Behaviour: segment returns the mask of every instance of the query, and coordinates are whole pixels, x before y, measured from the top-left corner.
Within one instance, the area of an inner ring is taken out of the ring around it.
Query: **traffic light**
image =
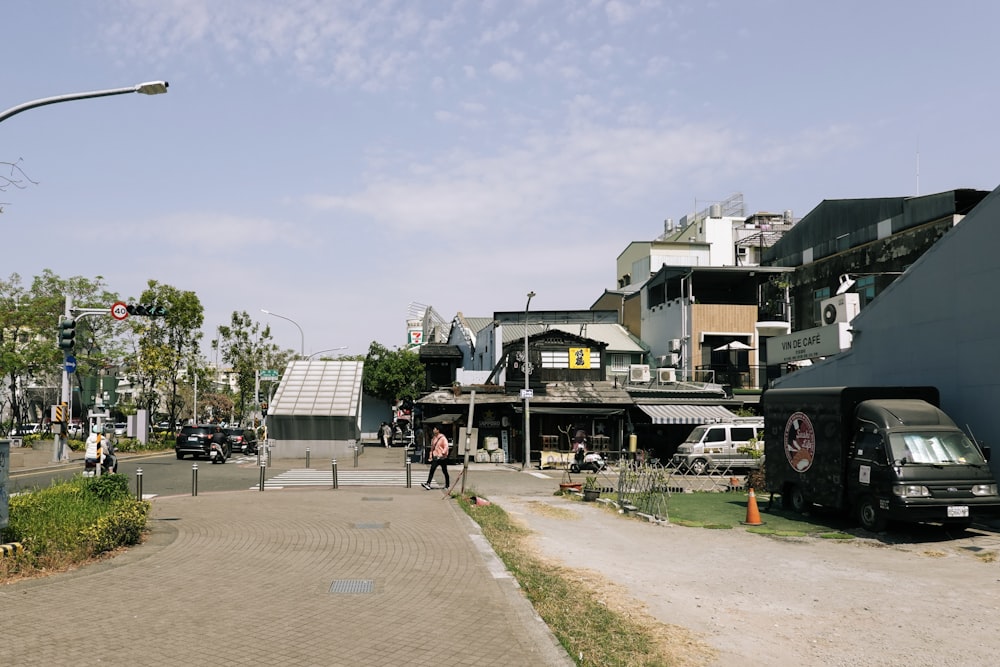
[[[76,321],[72,318],[62,318],[59,323],[59,329],[58,342],[59,348],[68,353],[74,350],[76,330]]]
[[[266,417],[267,415],[268,410],[268,406],[267,402],[261,402],[260,407],[262,415]]]
[[[162,317],[167,315],[167,309],[164,307],[151,304],[129,304],[125,307],[129,315],[134,316]]]

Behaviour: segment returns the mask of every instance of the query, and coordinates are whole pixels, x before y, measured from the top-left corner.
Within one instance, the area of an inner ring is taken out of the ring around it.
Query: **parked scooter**
[[[94,433],[88,439],[85,454],[85,468],[82,474],[86,477],[95,477],[100,466],[101,474],[118,473],[118,461],[115,451],[113,439],[100,434]]]
[[[606,468],[607,464],[599,452],[583,452],[582,450],[577,452],[574,462],[570,466],[570,472],[577,473],[584,471],[600,472]]]

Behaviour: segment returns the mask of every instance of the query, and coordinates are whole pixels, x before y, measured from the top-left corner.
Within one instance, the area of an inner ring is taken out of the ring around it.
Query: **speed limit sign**
[[[118,301],[113,304],[110,311],[113,318],[120,321],[126,319],[129,315],[126,303]]]

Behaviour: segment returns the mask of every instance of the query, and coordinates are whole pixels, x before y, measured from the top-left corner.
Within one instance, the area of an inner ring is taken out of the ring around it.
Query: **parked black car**
[[[240,451],[246,454],[257,454],[258,443],[256,431],[252,429],[236,428],[225,428],[224,430],[228,438],[232,450],[236,451]]]
[[[175,444],[175,451],[177,459],[183,459],[187,453],[196,459],[201,457],[210,458],[212,443],[215,442],[221,446],[223,452],[222,463],[230,456],[232,450],[227,435],[219,425],[211,424],[203,425],[188,425],[183,427],[177,437]]]

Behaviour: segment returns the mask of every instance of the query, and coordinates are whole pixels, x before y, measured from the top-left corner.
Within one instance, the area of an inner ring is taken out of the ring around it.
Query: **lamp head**
[[[856,279],[851,278],[849,274],[842,274],[839,279],[840,280],[840,284],[835,293],[837,295],[843,294],[852,288],[856,282]]]

